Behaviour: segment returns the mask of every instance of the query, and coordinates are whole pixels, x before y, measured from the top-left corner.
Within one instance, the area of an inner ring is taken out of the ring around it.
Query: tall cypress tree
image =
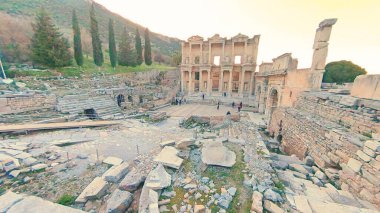
[[[74,11],[73,9],[72,20],[72,25],[74,36],[73,40],[74,46],[74,57],[76,62],[78,66],[82,66],[83,64],[83,55],[82,50],[81,35],[80,28],[78,22],[75,9]]]
[[[36,64],[43,65],[50,67],[61,67],[66,66],[71,64],[72,57],[69,51],[69,45],[68,40],[63,37],[62,33],[59,32],[57,27],[53,24],[52,20],[48,14],[43,9],[36,15],[36,22],[32,25],[34,32],[31,41],[31,57],[32,61]]]
[[[144,56],[145,64],[147,65],[151,65],[152,63],[151,46],[149,34],[149,29],[147,28],[146,27],[144,35],[145,43],[144,52]]]
[[[113,22],[110,18],[109,23],[109,54],[110,58],[111,66],[115,69],[117,62],[117,56],[116,45],[114,31]]]
[[[94,4],[92,4],[90,11],[91,27],[92,45],[93,49],[93,53],[94,63],[98,66],[102,66],[102,65],[104,61],[103,55],[101,42],[99,34],[98,23],[96,19],[95,12]]]
[[[142,50],[142,46],[140,34],[138,28],[136,28],[135,46],[136,54],[136,63],[137,65],[141,65],[143,61]]]
[[[126,30],[126,28],[125,27],[121,37],[121,41],[119,44],[119,55],[118,53],[119,58],[118,59],[119,65],[124,66],[135,66],[136,64],[136,55],[134,51],[132,50],[131,45],[131,40]]]

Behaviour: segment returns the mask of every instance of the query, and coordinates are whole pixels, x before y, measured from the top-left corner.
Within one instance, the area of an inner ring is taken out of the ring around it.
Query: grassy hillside
[[[34,20],[35,13],[43,6],[50,14],[62,33],[72,42],[71,36],[72,36],[71,22],[72,10],[76,8],[80,26],[82,29],[82,41],[85,54],[91,54],[91,40],[89,31],[90,27],[89,11],[92,1],[88,0],[0,0],[0,26],[2,26],[0,32],[0,44],[3,48],[4,55],[11,51],[14,45],[19,45],[18,49],[24,54],[26,54],[29,41],[32,34],[32,29],[30,25]],[[96,15],[99,23],[100,33],[104,47],[103,49],[106,50],[108,46],[108,22],[111,17],[115,22],[115,31],[117,42],[123,28],[125,25],[128,31],[134,35],[136,27],[140,29],[140,34],[143,34],[144,27],[130,21],[118,15],[111,12],[99,4],[95,4]],[[152,47],[153,51],[158,51],[167,56],[180,49],[179,39],[169,37],[152,32],[151,37]],[[12,54],[17,55],[17,53]]]

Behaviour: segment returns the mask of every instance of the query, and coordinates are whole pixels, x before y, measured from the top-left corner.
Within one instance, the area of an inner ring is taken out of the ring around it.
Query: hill
[[[62,33],[72,42],[72,33],[71,22],[72,10],[76,9],[82,33],[82,43],[85,54],[91,55],[92,51],[90,32],[89,34],[90,24],[89,12],[92,1],[88,0],[0,0],[0,46],[8,61],[21,62],[27,61],[28,49],[29,42],[33,32],[31,25],[37,12],[43,7],[47,10]],[[126,19],[121,16],[110,11],[101,5],[95,3],[95,8],[100,31],[100,35],[104,46],[103,50],[108,50],[108,22],[110,18],[114,20],[115,24],[115,28],[116,40],[118,41],[122,30],[125,25],[129,33],[135,35],[136,26],[142,35],[145,27]],[[180,50],[180,40],[166,36],[157,33],[151,32],[151,39],[153,52],[159,52],[165,56],[169,56],[174,52]]]

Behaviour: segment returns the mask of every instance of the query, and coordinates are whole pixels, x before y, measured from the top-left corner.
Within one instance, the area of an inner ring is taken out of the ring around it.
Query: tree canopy
[[[78,22],[78,20],[75,9],[74,11],[73,9],[72,22],[73,31],[74,37],[73,35],[74,51],[74,57],[76,62],[78,66],[82,66],[83,64],[83,57],[82,48],[81,35],[80,28]]]
[[[339,84],[353,82],[355,78],[359,75],[367,74],[367,71],[363,68],[355,64],[350,61],[343,60],[341,61],[331,62],[327,64],[325,68],[325,72],[323,78],[323,82],[326,83],[335,83]]]
[[[125,27],[122,35],[120,43],[119,44],[119,48],[118,61],[119,65],[124,66],[135,66],[136,64],[136,54],[134,50],[132,49],[131,44],[131,39]]]
[[[93,55],[94,63],[98,66],[102,66],[102,65],[104,61],[102,49],[102,46],[99,33],[98,23],[96,18],[94,4],[92,4],[90,11],[90,16],[91,24],[90,29],[91,27],[91,35],[92,39]]]
[[[109,53],[111,65],[114,69],[116,67],[117,61],[117,56],[116,45],[114,32],[113,21],[111,18],[109,21]]]
[[[135,44],[136,56],[136,61],[137,65],[141,65],[143,61],[142,50],[142,46],[140,34],[138,28],[136,28]]]
[[[67,39],[59,32],[57,27],[53,23],[51,18],[43,8],[36,16],[36,20],[34,24],[32,24],[34,32],[33,36],[31,40],[31,56],[32,60],[35,64],[42,65],[50,67],[61,67],[71,65],[72,57],[69,51],[69,44]]]
[[[151,46],[150,39],[149,30],[147,27],[145,30],[144,37],[145,41],[144,52],[144,56],[145,64],[147,65],[151,65],[152,63],[152,59]]]

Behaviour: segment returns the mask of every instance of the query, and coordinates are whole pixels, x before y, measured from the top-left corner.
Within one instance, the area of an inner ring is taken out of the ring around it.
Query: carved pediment
[[[240,33],[239,34],[233,37],[232,38],[233,41],[246,41],[249,37]]]
[[[201,41],[202,42],[204,40],[203,37],[196,35],[195,36],[191,36],[188,40],[190,42],[194,42]]]
[[[210,38],[209,39],[210,42],[222,42],[226,39],[219,36],[221,35],[218,34],[216,34]]]

